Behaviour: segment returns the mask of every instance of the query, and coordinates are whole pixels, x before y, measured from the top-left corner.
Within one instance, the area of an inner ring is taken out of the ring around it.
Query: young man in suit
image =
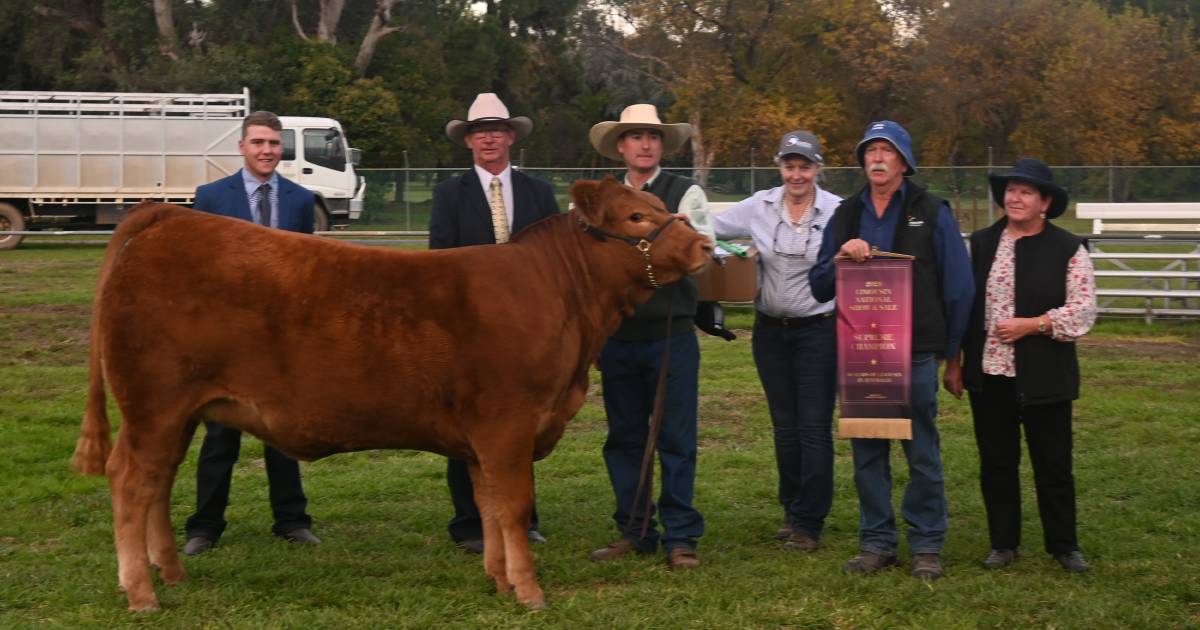
[[[470,107],[466,120],[451,120],[445,130],[451,141],[467,146],[472,151],[473,167],[462,174],[440,183],[434,188],[429,231],[429,249],[437,249],[503,243],[526,226],[560,212],[551,184],[516,171],[510,164],[510,147],[532,130],[532,121],[525,116],[511,117],[504,103],[493,92],[478,95]],[[474,499],[474,491],[465,460],[448,459],[447,480],[455,512],[448,525],[449,535],[458,545],[470,553],[483,553],[482,521]],[[546,542],[538,530],[539,520],[535,504],[528,537],[534,542]]]
[[[314,224],[314,194],[275,172],[282,155],[281,122],[272,112],[257,111],[244,118],[238,147],[244,159],[244,167],[232,175],[197,188],[194,209],[249,221],[268,227],[312,234]],[[233,467],[239,455],[242,432],[217,423],[205,422],[206,434],[201,448],[197,470],[197,511],[187,520],[185,554],[197,555],[209,550],[219,539],[225,527],[224,512],[227,505]],[[307,500],[303,492],[298,463],[265,443],[264,452],[274,524],[272,533],[289,541],[306,544],[317,544],[321,541],[310,531],[311,518],[306,512]]]

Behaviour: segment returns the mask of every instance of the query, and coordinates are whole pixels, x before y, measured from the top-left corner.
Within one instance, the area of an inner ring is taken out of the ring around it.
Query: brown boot
[[[694,549],[686,547],[677,547],[670,549],[667,555],[668,567],[673,570],[678,569],[693,569],[699,567],[700,561]]]
[[[923,580],[930,581],[940,579],[945,573],[938,553],[915,553],[912,562],[913,567],[911,573],[913,577]]]
[[[798,531],[794,531],[788,538],[786,543],[782,546],[786,550],[809,552],[816,551],[819,547],[819,541],[808,535]]]
[[[622,537],[606,546],[591,553],[589,557],[590,561],[600,562],[612,560],[628,555],[636,551],[632,541],[628,538]]]
[[[844,567],[844,572],[869,575],[879,572],[881,570],[895,565],[897,561],[895,556],[886,556],[874,552],[866,551],[861,551],[856,556],[846,563]]]

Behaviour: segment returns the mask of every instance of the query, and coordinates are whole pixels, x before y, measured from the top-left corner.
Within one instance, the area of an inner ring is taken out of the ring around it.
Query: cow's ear
[[[593,226],[600,226],[603,221],[603,205],[600,191],[602,182],[594,180],[576,180],[570,188],[570,195],[574,203],[575,208],[579,211],[586,223]]]

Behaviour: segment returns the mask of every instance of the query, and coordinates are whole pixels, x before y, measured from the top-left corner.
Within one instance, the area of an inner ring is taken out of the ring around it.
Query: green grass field
[[[600,565],[587,561],[587,553],[613,539],[612,498],[600,451],[606,429],[596,390],[551,456],[537,466],[538,500],[548,544],[534,549],[550,608],[537,614],[491,592],[479,559],[454,549],[444,533],[450,510],[442,458],[421,452],[387,451],[340,455],[303,466],[305,487],[323,546],[302,549],[273,539],[258,441],[248,438],[235,477],[226,535],[213,553],[183,560],[190,578],[179,587],[159,589],[163,612],[141,615],[128,614],[117,584],[107,481],[74,474],[68,467],[84,402],[89,310],[102,248],[30,244],[0,255],[0,587],[0,627],[225,627],[884,628],[1200,628],[1200,325],[1106,320],[1082,345],[1084,396],[1076,405],[1075,450],[1081,543],[1095,569],[1088,575],[1067,575],[1042,552],[1029,470],[1025,471],[1026,508],[1023,558],[1010,569],[990,573],[979,567],[988,545],[967,403],[944,396],[940,422],[951,514],[945,579],[928,585],[910,578],[905,567],[868,578],[844,575],[840,567],[856,550],[857,507],[847,443],[838,441],[835,504],[820,551],[807,555],[784,552],[771,537],[780,521],[769,419],[749,352],[749,310],[735,309],[728,321],[740,336],[734,343],[704,336],[702,342],[701,445],[696,502],[707,518],[699,571],[679,574],[667,571],[660,557],[641,557]],[[178,531],[193,507],[196,440],[175,484],[172,515]],[[906,476],[902,457],[893,459],[899,489]]]

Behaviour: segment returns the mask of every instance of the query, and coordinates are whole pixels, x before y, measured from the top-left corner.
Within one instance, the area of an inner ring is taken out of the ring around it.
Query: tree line
[[[854,164],[853,148],[867,122],[886,117],[902,122],[914,134],[920,163],[931,165],[1003,164],[1026,154],[1064,165],[1200,163],[1200,60],[1197,43],[1200,0],[37,0],[0,0],[0,84],[4,89],[177,92],[238,92],[248,86],[254,106],[287,115],[335,116],[371,166],[461,166],[470,159],[464,149],[451,146],[443,132],[447,120],[463,117],[476,92],[497,91],[515,114],[533,117],[536,131],[519,145],[528,166],[596,167],[606,165],[587,144],[587,129],[633,102],[654,102],[670,122],[689,121],[695,130],[688,152],[670,163],[706,167],[768,163],[778,138],[789,129],[808,128],[824,139],[828,164]]]

